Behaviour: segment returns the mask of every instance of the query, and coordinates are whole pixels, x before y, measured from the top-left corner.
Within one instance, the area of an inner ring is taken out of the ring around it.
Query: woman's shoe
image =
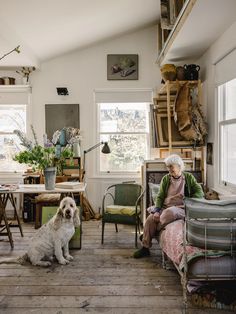
[[[135,252],[134,251],[133,257],[136,258],[140,258],[150,256],[150,252],[149,248],[142,247],[141,249],[140,249]]]

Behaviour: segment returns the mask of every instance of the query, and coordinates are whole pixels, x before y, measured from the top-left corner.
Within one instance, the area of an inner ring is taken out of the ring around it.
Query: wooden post
[[[172,147],[172,141],[171,124],[171,119],[170,102],[170,83],[168,80],[166,83],[167,100],[167,111],[168,127],[168,136],[169,148],[169,152],[171,155]]]

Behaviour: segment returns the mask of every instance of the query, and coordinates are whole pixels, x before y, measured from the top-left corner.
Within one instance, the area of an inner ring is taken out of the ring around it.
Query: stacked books
[[[83,182],[75,181],[66,181],[68,182],[64,182],[56,183],[55,186],[56,188],[65,189],[78,189],[83,187],[84,185],[84,183]]]

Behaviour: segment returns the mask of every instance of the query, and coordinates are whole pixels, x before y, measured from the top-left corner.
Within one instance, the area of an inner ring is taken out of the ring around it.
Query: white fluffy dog
[[[0,261],[0,263],[17,263],[24,264],[27,259],[34,265],[45,266],[50,266],[54,256],[54,254],[58,262],[58,263],[64,265],[69,263],[73,258],[69,253],[69,241],[72,237],[75,231],[75,227],[80,225],[79,211],[76,206],[75,201],[70,197],[66,197],[62,199],[62,200],[56,214],[45,224],[37,231],[32,240],[29,247],[27,253],[17,259],[11,258]]]

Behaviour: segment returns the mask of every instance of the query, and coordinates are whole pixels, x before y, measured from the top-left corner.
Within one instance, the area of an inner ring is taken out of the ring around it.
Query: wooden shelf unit
[[[172,128],[173,110],[175,98],[178,91],[179,87],[185,84],[188,82],[189,85],[196,86],[198,89],[198,104],[201,105],[202,101],[202,90],[201,81],[199,80],[195,81],[181,81],[175,80],[177,81],[166,81],[166,83],[162,85],[162,86],[158,92],[156,97],[153,99],[155,108],[157,109],[157,115],[160,114],[160,116],[163,112],[167,112],[168,136],[168,141],[165,146],[168,146],[170,154],[172,151],[172,146],[193,146],[191,142],[183,140],[176,142],[173,141],[172,136]]]
[[[219,37],[235,22],[236,1],[234,0],[223,1],[219,0],[186,0],[181,11],[176,20],[174,25],[169,32],[168,36],[164,33],[165,37],[162,42],[162,29],[160,26],[158,31],[159,35],[158,39],[159,45],[158,50],[157,64],[161,65],[168,63],[173,63],[181,65],[186,63],[186,60],[191,60],[191,63],[195,63],[215,41]],[[209,16],[214,17],[209,24]],[[222,11],[224,16],[222,19]]]
[[[157,62],[160,64],[165,55],[167,49],[169,49],[173,41],[177,35],[186,19],[190,13],[193,6],[197,0],[161,0],[161,15],[159,27],[158,31],[159,35],[159,45],[158,50],[160,53]]]

